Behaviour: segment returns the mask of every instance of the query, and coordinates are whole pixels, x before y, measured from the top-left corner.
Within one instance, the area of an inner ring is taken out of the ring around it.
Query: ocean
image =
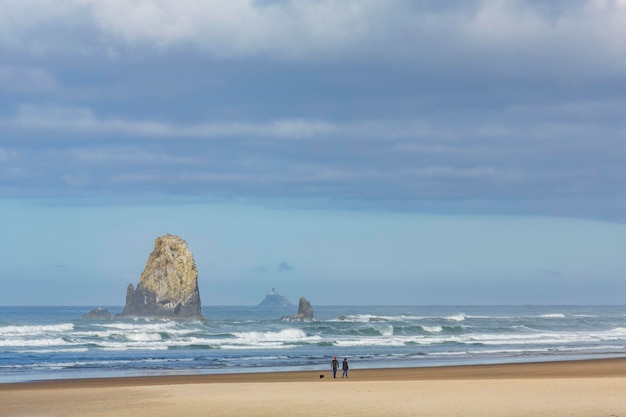
[[[82,316],[94,307],[0,307],[0,383],[53,379],[127,376],[311,370],[328,371],[332,357],[347,358],[354,373],[363,368],[408,367],[567,360],[626,356],[626,306],[314,306],[316,322],[296,322],[281,320],[283,316],[294,314],[297,307],[271,307],[249,306],[240,307],[210,306],[201,309],[207,321],[177,321],[153,319],[84,320]],[[115,314],[123,307],[102,306]]]

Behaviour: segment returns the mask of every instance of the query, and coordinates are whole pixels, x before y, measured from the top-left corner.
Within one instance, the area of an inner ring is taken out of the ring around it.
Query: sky
[[[185,239],[195,256],[203,305],[255,305],[273,288],[295,303],[302,295],[315,304],[624,304],[626,294],[626,0],[464,0],[297,0],[166,1],[162,0],[0,0],[0,301],[0,305],[123,305],[128,283],[137,283],[157,237],[169,232]]]

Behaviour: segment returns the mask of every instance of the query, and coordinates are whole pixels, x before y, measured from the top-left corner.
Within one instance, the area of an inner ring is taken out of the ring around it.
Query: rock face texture
[[[275,292],[274,288],[272,288],[272,291],[268,293],[264,299],[258,306],[291,306],[294,304],[289,301],[283,296]]]
[[[136,289],[131,282],[127,289],[125,306],[123,311],[117,316],[177,318],[181,319],[192,318],[202,318],[201,311],[201,304],[197,280],[198,276],[196,264],[192,253],[183,239],[177,236],[168,234],[155,239],[155,249],[150,255]]]
[[[288,321],[313,321],[315,320],[313,315],[314,313],[313,309],[309,301],[302,297],[299,300],[299,304],[297,313],[295,315],[282,317],[282,319]]]

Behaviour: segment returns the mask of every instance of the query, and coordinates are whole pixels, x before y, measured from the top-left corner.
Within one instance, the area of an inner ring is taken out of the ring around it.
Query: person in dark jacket
[[[336,378],[337,368],[338,370],[339,364],[339,363],[336,356],[335,356],[331,363],[331,366],[333,374],[333,378]]]
[[[342,370],[343,370],[342,374],[342,378],[348,378],[348,368],[349,370],[348,362],[347,358],[344,358],[342,365]]]

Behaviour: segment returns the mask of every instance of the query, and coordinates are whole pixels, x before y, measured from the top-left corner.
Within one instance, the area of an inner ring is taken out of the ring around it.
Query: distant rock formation
[[[117,317],[151,317],[183,319],[188,318],[202,318],[200,298],[197,279],[198,275],[195,260],[185,241],[181,237],[167,234],[155,239],[155,247],[148,259],[136,289],[131,282],[127,289],[125,308]]]
[[[109,311],[108,310],[101,307],[98,307],[94,309],[87,313],[83,314],[82,318],[86,320],[107,320],[111,319],[111,315]]]
[[[275,292],[275,288],[272,288],[271,293],[270,291],[258,306],[293,306],[294,304],[289,301],[283,296]]]
[[[313,321],[315,320],[314,316],[314,312],[310,302],[303,297],[299,298],[299,304],[297,313],[295,315],[282,317],[283,320],[290,321]]]

